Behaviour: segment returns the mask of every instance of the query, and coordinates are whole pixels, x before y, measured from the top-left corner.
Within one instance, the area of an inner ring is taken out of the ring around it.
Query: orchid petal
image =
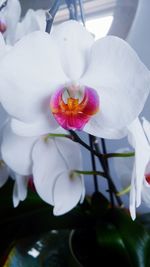
[[[141,195],[144,177],[145,177],[145,173],[146,167],[149,161],[150,157],[150,148],[149,144],[145,135],[141,124],[138,118],[128,127],[129,133],[132,137],[134,141],[135,151],[136,156],[135,157],[135,175],[136,179],[135,183],[136,199],[136,204],[137,208],[140,204],[141,202]]]
[[[6,47],[4,39],[1,33],[0,34],[0,58],[4,55]]]
[[[2,129],[7,121],[9,120],[8,115],[5,111],[1,104],[0,105],[0,138],[1,140]]]
[[[54,129],[58,128],[58,125],[54,119],[54,117],[50,116],[49,117],[49,118],[43,116],[41,119],[36,121],[37,122],[31,123],[25,123],[18,120],[14,119],[11,120],[11,125],[13,132],[17,134],[18,135],[29,137],[32,136],[39,136],[41,135],[50,133],[52,130],[52,128],[54,133]]]
[[[68,179],[71,170],[80,169],[81,167],[81,157],[79,147],[78,145],[70,140],[63,138],[50,138],[42,141],[42,139],[37,142],[33,149],[32,157],[33,161],[33,174],[35,187],[38,193],[43,200],[52,205],[56,204],[55,203],[55,195],[54,191],[57,179],[64,174],[66,179]],[[79,201],[83,192],[83,182],[79,182],[82,184],[82,192],[80,192],[80,196],[78,200]],[[68,172],[68,177],[66,176]]]
[[[150,185],[146,182],[148,181],[144,180],[142,192],[142,201],[144,205],[150,208]]]
[[[150,73],[140,60],[132,48],[124,41],[117,37],[108,36],[95,42],[92,48],[91,52],[91,56],[87,70],[81,79],[80,83],[93,88],[98,92],[100,100],[100,112],[91,119],[91,122],[93,119],[95,124],[101,125],[105,128],[119,129],[119,130],[125,127],[131,123],[138,115],[141,111],[143,107],[149,92],[150,86]],[[97,133],[95,130],[95,136]],[[100,133],[100,126],[99,131]]]
[[[43,30],[44,31],[46,27],[46,17],[45,10],[40,10],[34,11],[36,10],[29,9],[24,17],[21,22],[18,23],[16,31],[16,41],[19,40],[24,36],[34,31],[41,30]]]
[[[58,45],[59,53],[59,54],[63,68],[67,76],[73,81],[77,81],[81,76],[84,72],[88,63],[88,60],[91,46],[94,41],[94,39],[90,33],[79,23],[75,21],[71,20],[73,21],[68,21],[63,23],[58,26],[56,26],[52,34],[53,39],[56,40],[56,44]]]
[[[29,9],[26,14],[24,18],[23,17],[22,21],[18,23],[16,31],[16,35],[15,37],[16,41],[21,39],[24,36],[32,32],[33,31],[40,30],[38,23],[38,22],[35,15],[35,11],[31,9]]]
[[[119,139],[125,137],[127,134],[127,130],[126,128],[118,129],[108,128],[104,126],[106,125],[101,124],[101,120],[99,120],[99,114],[101,113],[98,113],[98,115],[94,115],[90,120],[85,126],[83,129],[86,132],[92,135],[103,138],[112,139]]]
[[[54,190],[54,215],[62,215],[66,213],[76,206],[80,199],[81,198],[83,185],[82,184],[81,179],[79,176],[74,178],[70,178],[68,174],[68,172],[64,172],[60,174],[55,183]]]
[[[129,206],[129,208],[131,216],[131,217],[134,221],[136,217],[136,183],[135,176],[136,178],[135,165],[132,173],[131,183],[130,198],[129,203],[130,201]]]
[[[13,206],[16,207],[18,206],[20,201],[18,195],[18,189],[16,181],[14,184],[13,191],[13,196],[12,194],[13,201]]]
[[[18,21],[19,22],[21,14],[21,6],[19,1],[17,0],[10,0],[12,1],[8,1],[7,5],[2,15],[1,13],[0,15],[2,18],[6,23],[7,29],[5,33],[4,32],[4,37],[6,41],[7,44],[14,44],[15,42],[15,34]]]
[[[11,129],[9,125],[7,125],[4,130],[2,142],[1,147],[2,158],[11,169],[17,173],[21,175],[28,175],[32,173],[32,169],[31,168],[32,164],[31,159],[31,154],[32,148],[34,144],[37,139],[37,137],[27,138],[29,137],[21,137],[14,134]]]
[[[63,162],[59,159],[59,155],[56,147],[55,146],[54,142],[50,139],[47,140],[41,139],[36,144],[33,149],[32,157],[33,163],[33,179],[36,190],[40,197],[46,202],[52,205],[53,205],[53,188],[55,180],[60,171],[60,170],[65,168]]]
[[[150,124],[148,120],[147,120],[143,117],[142,119],[143,123],[142,123],[144,131],[146,135],[149,142],[150,144]]]
[[[15,181],[13,191],[13,203],[14,207],[17,207],[19,204],[19,202],[25,200],[27,196],[27,188],[28,178],[25,176],[17,175],[16,173],[15,177]]]
[[[50,114],[49,107],[49,102],[51,93],[55,90],[62,84],[66,83],[68,79],[63,71],[59,60],[58,53],[55,42],[52,39],[47,33],[41,32],[35,32],[28,35],[18,42],[9,52],[1,62],[0,69],[0,82],[1,98],[2,104],[9,114],[26,123],[31,123],[41,119],[45,115]]]
[[[39,28],[41,30],[45,31],[46,27],[46,22],[47,22],[46,18],[46,14],[47,10],[39,9],[35,11],[35,15],[38,22]]]

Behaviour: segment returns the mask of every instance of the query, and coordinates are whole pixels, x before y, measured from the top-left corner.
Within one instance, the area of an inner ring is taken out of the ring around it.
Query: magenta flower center
[[[50,108],[57,122],[64,128],[68,130],[81,130],[93,115],[94,115],[98,112],[99,108],[99,98],[97,92],[92,88],[86,86],[82,87],[72,85],[70,86],[61,88],[56,91],[52,96],[50,102]]]

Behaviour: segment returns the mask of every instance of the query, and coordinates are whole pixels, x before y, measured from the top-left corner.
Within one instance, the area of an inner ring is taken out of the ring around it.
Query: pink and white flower
[[[2,104],[11,117],[11,127],[16,134],[26,136],[36,136],[49,133],[61,125],[66,129],[82,130],[99,137],[110,138],[122,138],[126,133],[123,129],[132,122],[142,110],[149,92],[150,84],[150,74],[148,70],[142,63],[134,51],[125,41],[113,36],[108,36],[99,40],[95,41],[90,33],[86,31],[82,25],[74,21],[68,21],[56,27],[53,31],[51,35],[43,32],[34,32],[25,37],[21,40],[12,48],[10,52],[0,64],[0,93]]]

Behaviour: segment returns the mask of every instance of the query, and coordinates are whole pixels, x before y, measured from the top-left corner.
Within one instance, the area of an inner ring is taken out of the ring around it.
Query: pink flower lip
[[[0,32],[3,33],[7,30],[7,27],[5,23],[1,21],[0,22]]]
[[[50,102],[50,109],[59,125],[68,130],[82,130],[83,128],[93,115],[95,115],[99,110],[99,97],[97,93],[94,89],[84,85],[84,89],[78,86],[70,85],[72,86],[63,87],[59,88],[52,96]]]

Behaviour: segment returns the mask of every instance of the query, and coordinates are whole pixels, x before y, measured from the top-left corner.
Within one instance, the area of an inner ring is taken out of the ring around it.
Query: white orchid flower
[[[21,39],[24,36],[34,31],[40,30],[45,31],[46,27],[46,10],[41,10],[43,9],[38,10],[34,11],[36,10],[29,9],[25,15],[20,22],[18,22],[16,30],[15,40],[17,41]]]
[[[93,135],[106,138],[120,138],[125,135],[123,129],[133,121],[141,111],[148,95],[150,84],[150,74],[148,70],[142,63],[131,47],[124,41],[116,37],[108,36],[94,42],[92,35],[80,24],[74,21],[68,21],[56,27],[53,31],[51,35],[43,32],[34,32],[25,37],[14,46],[9,53],[0,64],[0,92],[2,104],[12,118],[11,125],[15,133],[19,135],[30,136],[35,136],[51,132],[60,125],[65,129],[82,130]]]
[[[15,40],[15,34],[18,21],[19,23],[21,13],[21,9],[20,2],[17,0],[0,0],[0,32],[2,33],[7,44],[11,45],[14,44]]]
[[[82,203],[85,193],[85,189],[82,175],[77,174],[72,171],[77,170],[82,170],[82,165],[81,154],[79,145],[68,139],[64,138],[45,138],[44,136],[38,137],[21,137],[14,134],[8,124],[5,129],[3,134],[3,138],[1,148],[2,158],[11,169],[18,174],[22,176],[26,176],[33,175],[33,181],[37,192],[42,199],[49,204],[54,206],[54,214],[59,215],[63,214],[69,211],[76,206],[80,200]]]
[[[130,211],[132,219],[136,219],[136,207],[140,207],[141,201],[147,206],[150,207],[150,126],[149,122],[144,118],[142,126],[138,118],[129,126],[129,133],[128,138],[130,143],[135,150],[135,158],[121,158],[115,159],[115,168],[118,176],[122,183],[123,189],[128,188],[131,184],[130,191]],[[123,149],[123,152],[128,152],[128,149]]]

